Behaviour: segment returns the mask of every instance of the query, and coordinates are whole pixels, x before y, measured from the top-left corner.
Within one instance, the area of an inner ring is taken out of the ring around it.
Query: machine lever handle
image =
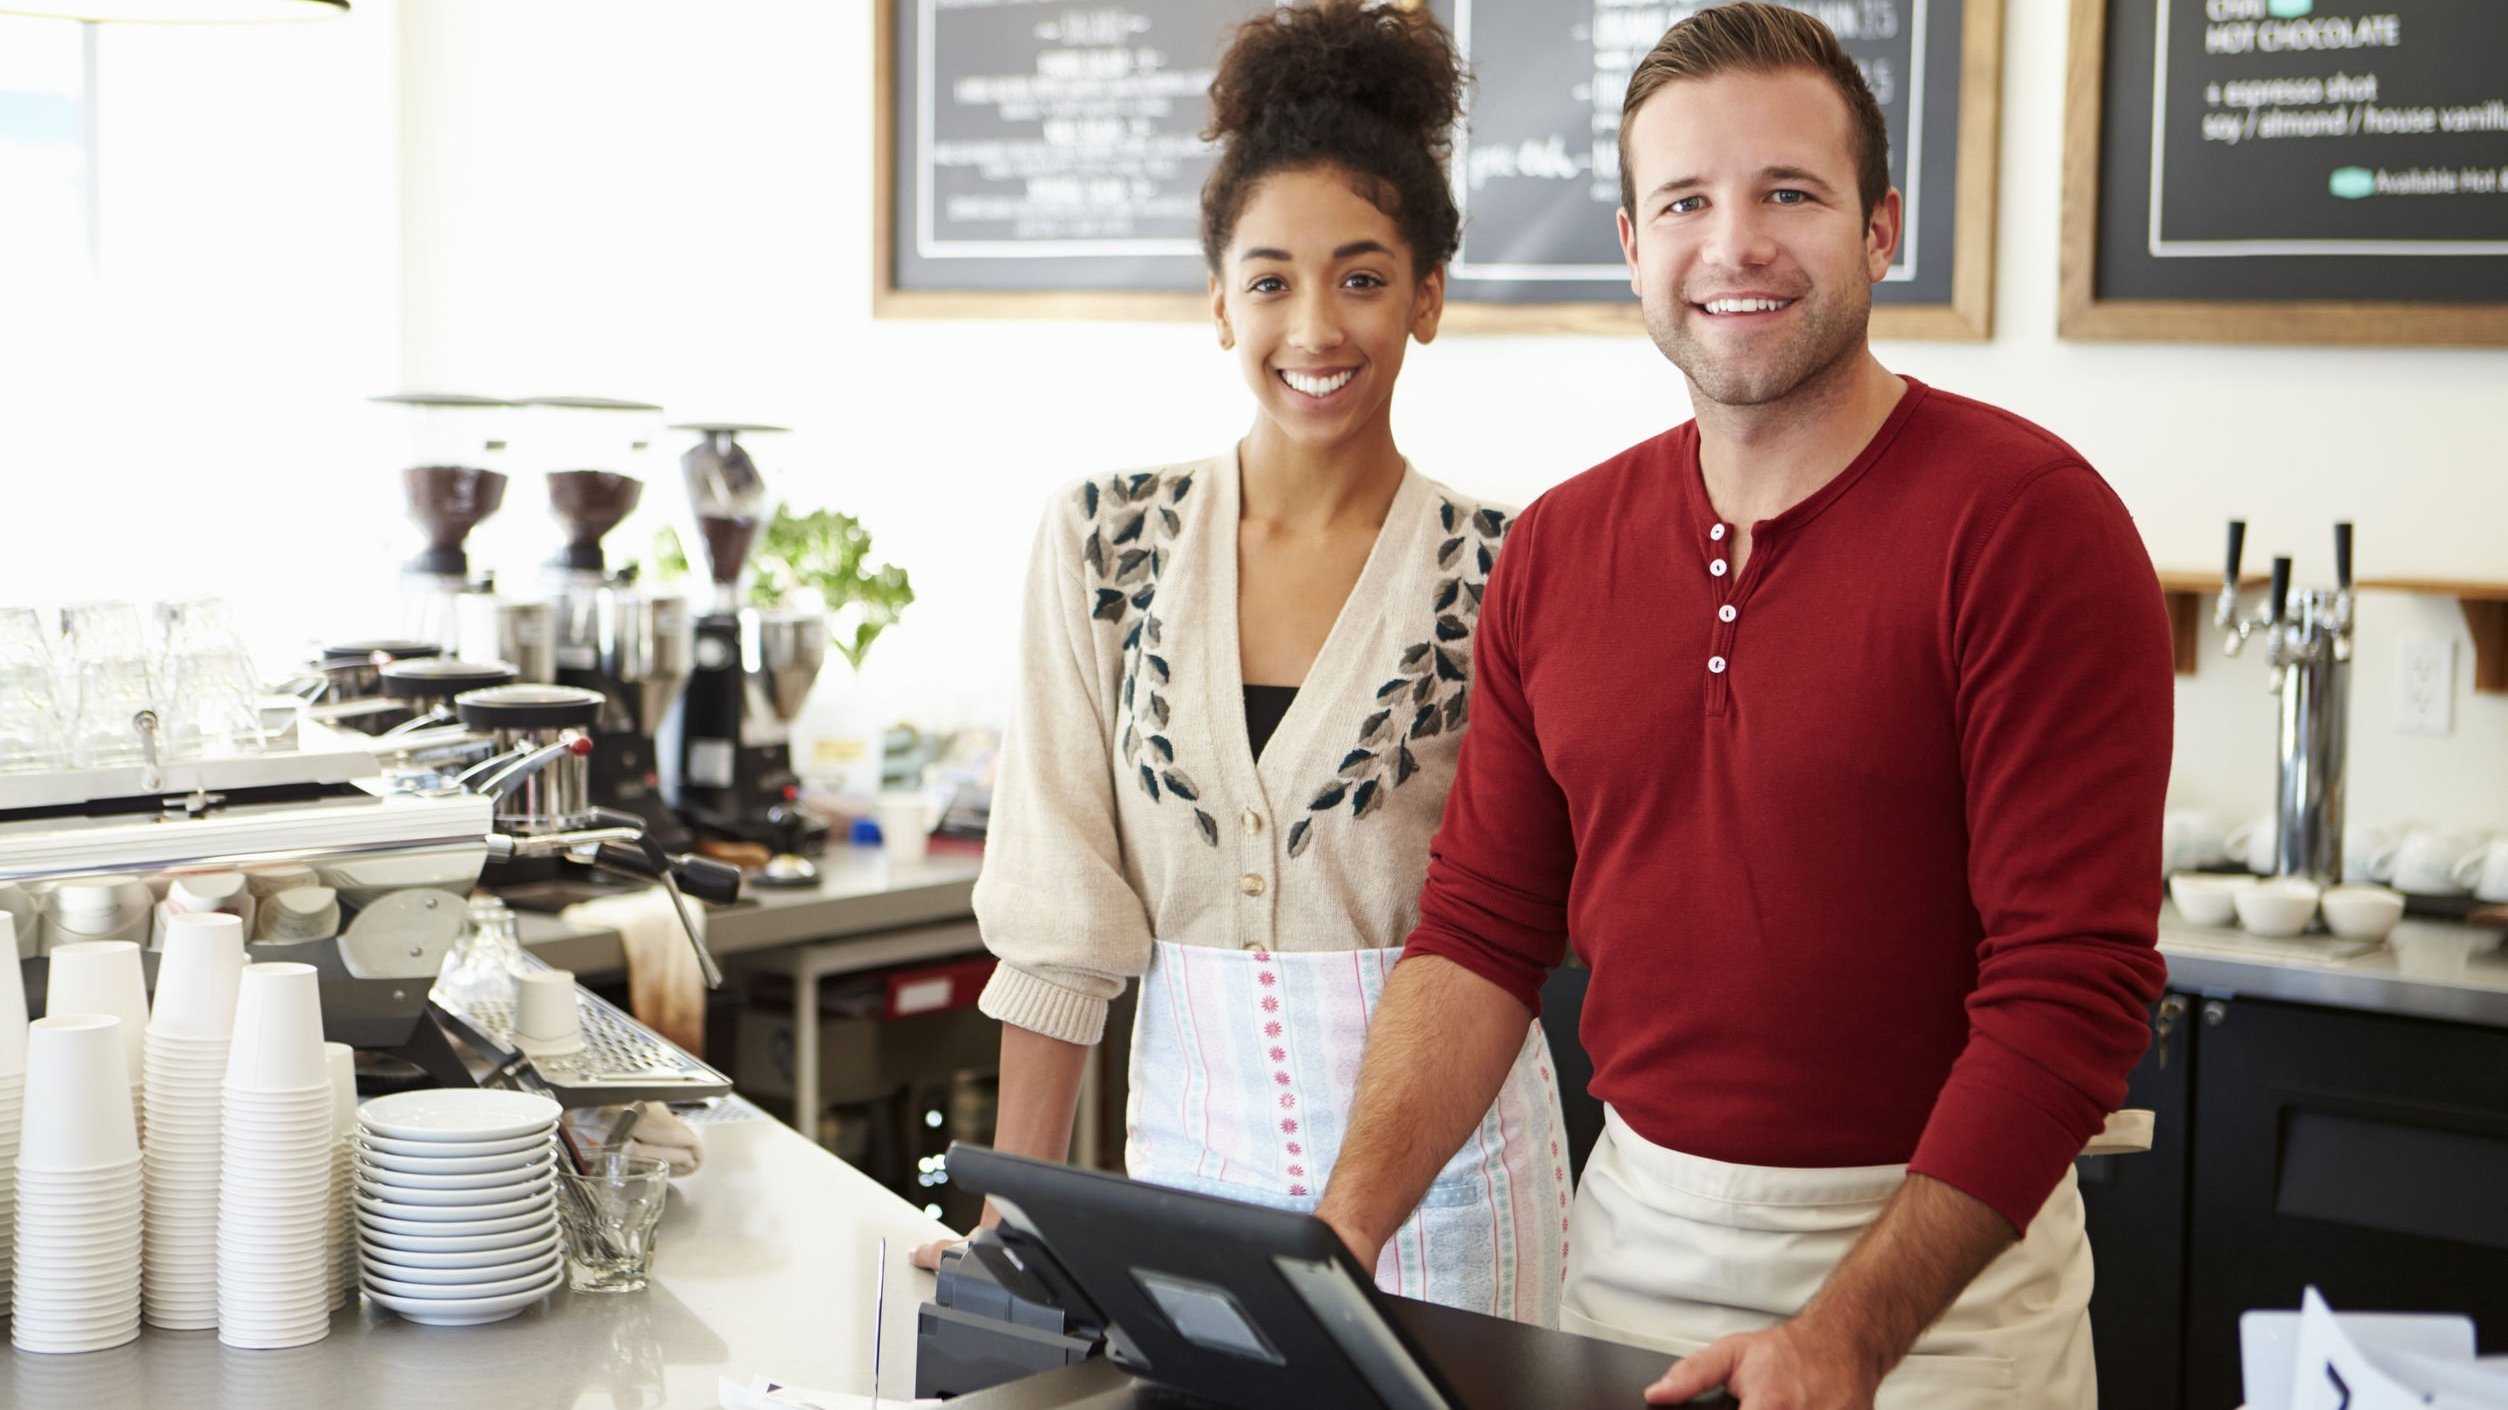
[[[2340,590],[2349,591],[2353,585],[2353,524],[2349,521],[2339,521],[2334,525],[2337,586]]]
[[[2292,559],[2285,555],[2273,559],[2270,590],[2268,622],[2278,624],[2284,621],[2291,582]]]
[[[2247,524],[2243,519],[2230,519],[2228,523],[2226,565],[2224,575],[2224,589],[2234,594],[2240,581],[2245,536]]]

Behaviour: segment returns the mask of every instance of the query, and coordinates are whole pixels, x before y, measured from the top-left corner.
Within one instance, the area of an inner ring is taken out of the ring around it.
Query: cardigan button
[[[1726,560],[1720,558],[1711,561],[1709,568],[1711,575],[1720,578],[1726,575],[1729,566]]]
[[[1240,879],[1240,891],[1248,897],[1258,897],[1264,892],[1266,884],[1264,878],[1256,873],[1247,873]]]
[[[1712,526],[1710,536],[1712,541],[1722,541],[1726,535],[1726,527],[1720,523]]]
[[[1244,833],[1249,836],[1259,835],[1262,829],[1262,819],[1259,813],[1248,807],[1242,812],[1241,822]]]

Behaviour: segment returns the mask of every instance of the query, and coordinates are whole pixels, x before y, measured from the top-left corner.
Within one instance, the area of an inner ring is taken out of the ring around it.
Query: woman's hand
[[[915,1267],[924,1271],[937,1272],[943,1255],[951,1249],[962,1246],[967,1238],[943,1238],[917,1247],[910,1252],[909,1261]],[[994,1227],[999,1221],[1000,1216],[992,1204],[987,1200],[975,1232]]]

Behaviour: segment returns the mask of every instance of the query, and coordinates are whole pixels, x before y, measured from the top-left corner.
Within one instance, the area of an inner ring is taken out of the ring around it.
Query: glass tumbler
[[[560,1213],[564,1231],[570,1288],[580,1292],[627,1292],[645,1289],[650,1275],[656,1231],[666,1200],[669,1168],[663,1159],[600,1151],[586,1157],[586,1171],[578,1174],[561,1161],[557,1173]]]

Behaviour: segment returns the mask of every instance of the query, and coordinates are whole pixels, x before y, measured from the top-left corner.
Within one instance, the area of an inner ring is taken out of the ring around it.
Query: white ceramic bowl
[[[2371,941],[2383,940],[2394,928],[2404,913],[2405,901],[2400,894],[2383,886],[2348,884],[2328,888],[2319,900],[2327,924],[2334,934],[2345,939]]]
[[[2258,884],[2254,877],[2180,871],[2169,878],[2168,889],[2182,919],[2193,925],[2228,927],[2236,922],[2235,893]]]
[[[2290,877],[2263,881],[2233,893],[2233,904],[2241,926],[2254,935],[2269,938],[2290,938],[2302,934],[2314,918],[2319,900],[2319,889],[2312,883]]]

